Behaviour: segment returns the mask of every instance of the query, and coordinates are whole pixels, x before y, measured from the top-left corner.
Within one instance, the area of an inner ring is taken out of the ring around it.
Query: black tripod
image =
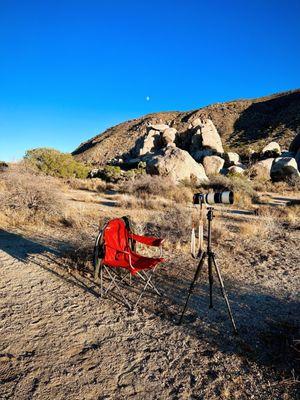
[[[198,265],[196,271],[193,281],[191,283],[187,298],[178,324],[181,324],[182,320],[188,304],[189,299],[191,295],[197,280],[205,262],[206,257],[208,257],[208,273],[210,292],[210,299],[209,308],[213,308],[212,294],[213,278],[213,265],[216,271],[219,282],[221,287],[221,291],[227,307],[228,312],[233,328],[235,334],[237,334],[237,330],[236,326],[227,296],[224,285],[220,270],[216,263],[215,256],[212,250],[211,237],[212,237],[211,228],[213,217],[213,208],[209,207],[207,212],[208,228],[207,252],[200,252],[200,260]]]

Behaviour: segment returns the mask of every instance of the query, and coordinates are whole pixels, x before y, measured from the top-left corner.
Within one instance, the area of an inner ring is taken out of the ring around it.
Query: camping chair
[[[131,230],[130,223],[127,217],[110,220],[99,233],[96,239],[94,251],[94,272],[95,280],[98,280],[100,272],[100,288],[101,298],[103,295],[103,279],[105,274],[112,280],[104,293],[105,295],[113,285],[115,286],[130,309],[131,307],[127,299],[124,295],[119,284],[124,281],[129,274],[131,285],[131,276],[136,276],[142,279],[145,284],[133,308],[136,307],[148,286],[152,288],[158,295],[161,295],[151,280],[158,264],[164,262],[162,255],[162,244],[164,240],[159,238],[142,236],[134,234]],[[149,246],[159,247],[160,251],[160,257],[152,258],[143,256],[136,253],[136,242],[142,243]],[[121,271],[128,273],[122,276]],[[151,272],[147,275],[147,271]]]

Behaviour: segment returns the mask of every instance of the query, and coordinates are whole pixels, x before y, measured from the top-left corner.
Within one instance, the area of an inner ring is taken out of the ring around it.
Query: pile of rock
[[[273,181],[284,180],[292,176],[299,176],[300,160],[300,134],[294,139],[288,151],[282,152],[278,143],[273,141],[265,146],[260,154],[256,155],[257,162],[248,169],[242,162],[238,153],[224,151],[221,138],[216,128],[211,120],[197,118],[189,121],[189,128],[187,132],[189,141],[185,141],[185,145],[180,148],[176,145],[180,142],[180,135],[175,128],[165,124],[152,124],[146,127],[146,134],[137,140],[134,147],[130,152],[130,156],[125,162],[135,164],[141,161],[146,162],[146,169],[148,173],[169,177],[176,182],[185,179],[193,178],[201,182],[208,182],[208,176],[219,174],[226,174],[231,173],[244,175],[247,171],[249,176],[265,179],[272,179]]]
[[[276,142],[272,142],[265,146],[262,151],[262,155],[263,159],[254,164],[251,168],[251,176],[266,179],[272,179],[273,182],[282,181],[295,177],[300,177],[299,168],[300,170],[300,134],[298,134],[292,142],[288,151],[282,151],[278,143]]]

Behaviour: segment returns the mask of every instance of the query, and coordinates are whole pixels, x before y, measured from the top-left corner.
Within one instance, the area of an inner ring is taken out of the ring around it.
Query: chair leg
[[[99,260],[97,260],[95,268],[94,277],[95,281],[97,281],[99,277],[99,271],[101,267],[101,264]]]
[[[103,266],[101,266],[100,271],[100,296],[102,299],[103,295]]]
[[[149,285],[160,297],[161,295],[161,294],[156,287],[151,281],[150,279]],[[141,277],[141,280],[142,278],[145,282],[148,278],[148,276],[146,272],[144,272],[144,273],[146,277],[146,280],[145,277],[142,275],[143,274],[138,272],[137,275]]]
[[[112,275],[109,270],[108,268],[104,267],[106,271],[112,280],[112,281],[110,285],[111,287],[111,284],[114,284],[116,288],[117,288],[123,299],[129,308],[131,309],[132,307],[128,301],[127,300],[119,286],[115,280],[116,278],[116,276],[112,276]],[[105,293],[106,294],[108,290],[108,288]]]
[[[143,288],[135,304],[134,305],[134,309],[137,306],[140,300],[148,285],[150,286],[151,282],[152,276],[153,275],[156,268],[156,267],[152,270],[152,274],[149,274],[149,276],[146,282],[146,283]]]

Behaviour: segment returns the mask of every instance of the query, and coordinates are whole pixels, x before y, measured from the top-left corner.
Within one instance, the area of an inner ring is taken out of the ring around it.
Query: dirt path
[[[250,398],[271,399],[294,398],[295,382],[289,382],[292,377],[289,355],[285,348],[278,351],[294,333],[298,307],[297,292],[299,271],[295,265],[298,255],[293,254],[286,265],[282,265],[290,249],[281,242],[268,251],[276,251],[276,246],[281,246],[284,251],[272,274],[273,261],[266,259],[260,261],[236,256],[237,276],[224,265],[224,275],[241,335],[238,339],[232,336],[230,324],[220,296],[216,295],[216,309],[209,312],[207,308],[207,284],[201,283],[192,301],[184,324],[180,328],[175,323],[194,270],[194,262],[189,259],[173,254],[169,263],[161,269],[159,287],[165,295],[164,300],[150,293],[137,312],[130,312],[115,299],[99,300],[99,289],[89,278],[69,270],[55,249],[14,233],[0,231],[0,267],[1,271],[0,288],[0,399],[7,399],[213,399]],[[287,385],[280,383],[287,375],[289,380]],[[297,243],[299,237],[295,235],[289,239]],[[279,359],[273,358],[275,345]],[[281,359],[283,350],[287,359]]]

